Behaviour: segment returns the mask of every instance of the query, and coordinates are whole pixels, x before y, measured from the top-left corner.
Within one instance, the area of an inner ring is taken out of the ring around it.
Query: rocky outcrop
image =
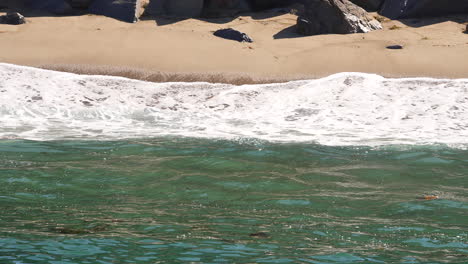
[[[147,13],[151,15],[169,15],[177,17],[200,17],[202,13],[204,5],[204,0],[151,0],[146,10]]]
[[[259,11],[272,8],[283,7],[304,1],[305,0],[151,0],[147,9],[146,12],[151,15],[170,15],[178,17],[218,17],[233,16],[244,12],[255,11]]]
[[[250,6],[247,0],[205,0],[203,10],[202,17],[224,17],[233,16],[243,12],[247,12],[250,11]]]
[[[39,1],[35,0],[27,0],[24,2],[24,6],[29,9],[37,10],[55,14],[58,15],[67,15],[75,13],[72,7],[68,1],[64,0],[43,0]]]
[[[382,28],[381,24],[371,16],[363,9],[359,7],[347,0],[308,0],[305,5],[305,9],[302,14],[298,17],[297,28],[298,33],[303,35],[336,34],[364,33]]]
[[[70,4],[73,8],[82,9],[87,9],[89,7],[93,0],[69,0]]]
[[[379,11],[382,4],[385,0],[350,0],[350,1],[359,6],[363,8],[367,11]]]
[[[16,12],[12,12],[14,13],[7,13],[6,15],[0,16],[0,24],[18,25],[27,23],[26,22],[26,19],[20,14]]]
[[[283,7],[294,4],[299,2],[303,2],[305,0],[249,0],[251,7],[254,11],[257,11],[269,9]]]
[[[419,17],[428,16],[438,16],[450,14],[463,13],[468,13],[468,0],[400,0],[385,0],[385,1],[380,12],[382,15],[388,17],[392,19],[403,18]]]
[[[143,7],[146,2],[142,0],[93,0],[92,4],[89,7],[89,12],[95,14],[102,15],[110,17],[127,22],[133,23],[137,21],[143,12]]]

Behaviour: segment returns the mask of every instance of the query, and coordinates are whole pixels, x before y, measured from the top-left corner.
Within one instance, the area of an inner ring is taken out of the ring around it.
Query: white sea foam
[[[272,141],[287,142],[307,142],[328,145],[366,145],[409,144],[468,144],[468,79],[448,80],[423,78],[401,79],[387,79],[377,75],[357,73],[340,73],[322,79],[300,81],[278,84],[236,86],[223,84],[193,83],[151,83],[116,77],[76,75],[7,64],[0,64],[0,138],[18,138],[38,140],[48,140],[78,138],[85,139],[110,139],[158,137],[168,135],[230,139],[237,138],[255,138]]]

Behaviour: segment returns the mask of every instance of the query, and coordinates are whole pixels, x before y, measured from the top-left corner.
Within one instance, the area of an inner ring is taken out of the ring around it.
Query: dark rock
[[[215,36],[220,37],[226,39],[233,40],[241,42],[247,42],[252,43],[253,41],[247,34],[240,32],[231,28],[229,28],[225,29],[217,30],[214,34]]]
[[[222,17],[233,16],[243,12],[247,12],[250,11],[250,6],[246,0],[205,0],[204,4],[203,13],[203,17]]]
[[[367,11],[378,11],[385,0],[350,0],[350,1],[359,6],[363,8]]]
[[[464,32],[464,33],[468,34],[468,26],[467,24]]]
[[[392,45],[385,47],[388,49],[393,49],[394,50],[399,49],[403,49],[403,46],[401,45]]]
[[[74,11],[72,7],[67,0],[44,0],[40,1],[34,0],[26,0],[24,5],[25,7],[30,9],[42,11],[55,14],[58,15],[69,15],[74,13]]]
[[[147,13],[151,15],[169,15],[177,17],[201,17],[204,5],[204,0],[151,0],[147,8]]]
[[[162,15],[166,13],[165,6],[165,0],[151,0],[145,10],[145,14],[150,15],[156,16],[158,15]]]
[[[370,15],[363,9],[347,0],[308,0],[305,5],[305,8],[298,18],[297,25],[297,29],[298,33],[304,35],[333,34],[366,33],[370,31],[382,29],[381,25],[375,18]]]
[[[430,16],[439,16],[451,14],[464,13],[468,13],[468,0],[400,0],[385,0],[382,6],[380,13],[384,16],[388,17],[392,19],[405,18],[419,17]]]
[[[251,7],[254,11],[259,11],[269,9],[284,7],[300,2],[303,2],[303,0],[249,0]]]
[[[197,17],[201,16],[202,10],[203,10],[204,2],[203,0],[167,0],[166,8],[169,14],[185,17]]]
[[[9,1],[7,0],[0,0],[0,8],[8,8],[9,6]]]
[[[261,238],[268,238],[269,236],[269,234],[264,232],[259,232],[255,233],[249,234],[250,237]]]
[[[0,16],[0,24],[5,24],[16,25],[25,24],[26,22],[25,17],[20,14],[16,12],[12,12],[14,13],[7,13],[6,15]]]
[[[87,9],[92,2],[94,0],[69,0],[70,4],[73,8],[83,9]]]
[[[107,16],[110,17],[127,22],[133,23],[137,21],[142,12],[143,5],[141,0],[94,0],[88,9],[90,13]]]
[[[0,8],[6,8],[13,9],[24,8],[24,0],[0,0]]]

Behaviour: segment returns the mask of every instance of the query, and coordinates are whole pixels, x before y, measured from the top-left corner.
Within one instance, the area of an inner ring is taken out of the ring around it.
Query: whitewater
[[[400,144],[443,144],[463,146],[468,145],[468,79],[442,79],[420,78],[391,79],[376,75],[359,73],[338,73],[322,79],[294,81],[286,83],[238,86],[226,84],[194,83],[153,83],[117,77],[79,75],[1,63],[0,68],[0,139],[26,139],[42,141],[51,140],[82,139],[104,140],[172,136],[230,139],[250,138],[277,142],[303,142],[334,146],[374,146]]]

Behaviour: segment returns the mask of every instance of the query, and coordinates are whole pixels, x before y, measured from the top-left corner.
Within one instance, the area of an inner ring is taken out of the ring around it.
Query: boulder
[[[8,0],[0,0],[0,8],[8,8],[9,6],[10,5]]]
[[[151,0],[146,10],[147,13],[151,15],[169,15],[177,17],[201,17],[204,5],[204,0]]]
[[[233,16],[243,12],[247,12],[250,11],[250,6],[246,0],[205,0],[203,12],[202,17],[222,17]]]
[[[468,0],[400,0],[386,0],[383,4],[380,12],[382,15],[392,19],[405,18],[419,17],[428,16],[437,16],[460,13],[468,13]]]
[[[69,0],[70,4],[73,8],[83,9],[87,9],[92,2],[94,0]]]
[[[0,0],[0,8],[16,8],[23,7],[24,1],[25,0]]]
[[[235,30],[231,28],[227,28],[225,29],[221,29],[214,32],[214,34],[215,36],[230,40],[233,40],[241,42],[247,42],[252,43],[253,41],[248,35],[239,31]]]
[[[367,11],[371,11],[372,12],[380,10],[380,8],[382,4],[385,0],[350,0],[350,1],[359,6],[363,8]]]
[[[164,0],[151,0],[148,5],[145,11],[146,14],[155,16],[160,15],[164,15],[166,12],[165,7],[166,1]]]
[[[137,22],[140,16],[143,12],[143,7],[145,2],[141,0],[94,0],[88,9],[90,13],[111,17],[123,21],[132,23]]]
[[[7,13],[6,15],[0,16],[0,24],[5,24],[16,25],[25,24],[26,22],[25,18],[21,14],[16,12],[11,12],[13,13]]]
[[[305,0],[249,0],[251,7],[254,11],[259,11],[268,9],[284,7],[290,5],[300,2],[302,2]]]
[[[73,9],[69,2],[65,0],[44,0],[40,1],[34,0],[26,0],[24,4],[25,7],[30,9],[42,11],[55,14],[58,15],[66,15],[73,14]]]
[[[380,23],[363,9],[347,0],[308,0],[305,5],[305,8],[298,18],[297,25],[297,30],[299,34],[306,35],[331,34],[367,33],[374,30],[383,29]]]

